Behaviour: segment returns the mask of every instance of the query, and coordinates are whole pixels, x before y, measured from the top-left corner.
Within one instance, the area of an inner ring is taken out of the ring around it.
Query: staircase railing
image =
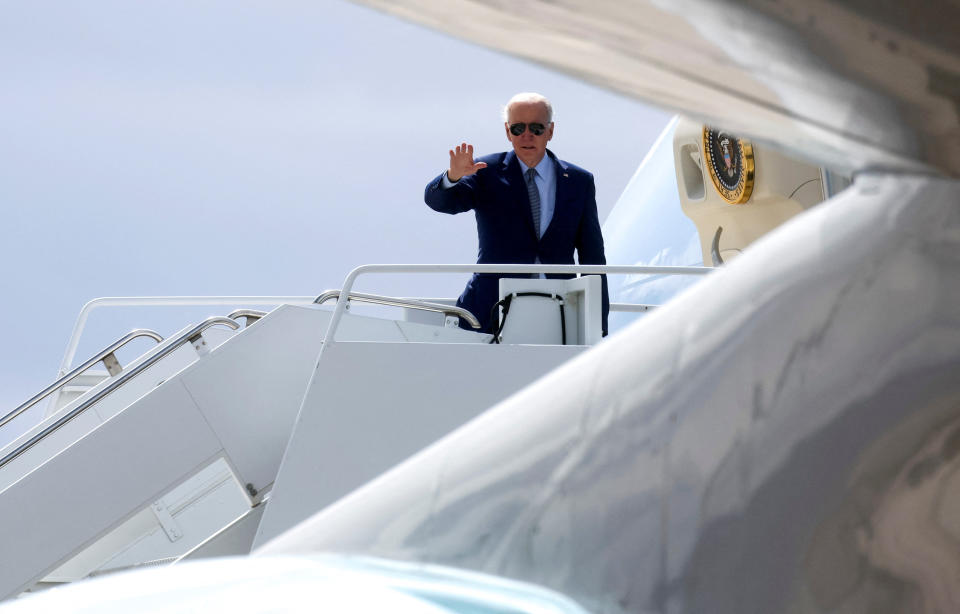
[[[0,459],[0,469],[26,452],[35,445],[54,432],[59,429],[148,368],[186,343],[194,343],[207,328],[218,325],[224,325],[236,331],[241,326],[233,320],[225,317],[212,317],[205,320],[188,331],[182,334],[138,365],[126,371],[71,410],[19,445]]]
[[[415,309],[442,313],[445,315],[461,317],[469,323],[472,328],[479,329],[480,324],[476,317],[466,309],[454,306],[428,302],[420,300],[350,292],[347,300],[353,301]],[[314,304],[321,304],[330,300],[338,299],[341,294],[341,290],[329,290],[322,293],[314,300]]]
[[[525,265],[493,264],[444,264],[440,265],[422,264],[373,264],[359,266],[351,271],[346,277],[328,326],[321,354],[329,347],[335,343],[335,333],[346,308],[347,297],[352,295],[351,290],[357,278],[363,274],[380,273],[396,274],[401,273],[427,274],[452,273],[532,274],[536,273],[578,275],[593,274],[657,274],[706,276],[716,269],[706,267],[619,265],[545,265],[541,264]]]
[[[154,331],[146,329],[135,329],[95,354],[89,359],[61,377],[27,401],[0,419],[0,428],[40,402],[97,363],[102,362],[111,376],[116,375],[121,372],[122,368],[116,358],[114,352],[134,339],[142,337],[148,337],[159,343],[163,341],[163,337]]]

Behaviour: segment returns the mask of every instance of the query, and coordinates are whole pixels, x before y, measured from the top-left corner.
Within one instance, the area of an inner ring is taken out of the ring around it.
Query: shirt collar
[[[553,162],[549,154],[545,153],[544,157],[541,160],[534,168],[536,169],[539,176],[545,181],[549,182],[553,176],[554,170]],[[521,160],[517,156],[517,160],[521,167],[522,173],[525,176],[528,169],[530,168]]]

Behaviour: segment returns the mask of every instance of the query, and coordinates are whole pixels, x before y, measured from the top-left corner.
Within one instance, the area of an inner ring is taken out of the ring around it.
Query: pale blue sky
[[[423,185],[446,166],[448,149],[462,140],[472,141],[480,154],[507,148],[498,107],[516,91],[536,90],[553,99],[558,123],[552,149],[560,156],[595,172],[602,221],[668,118],[666,114],[552,72],[342,1],[288,1],[48,2],[0,2],[4,16],[0,26],[0,176],[0,322],[0,413],[6,413],[54,378],[79,308],[94,297],[125,295],[312,295],[340,285],[349,269],[373,262],[474,262],[477,239],[472,215],[448,216],[431,212],[422,202]],[[362,289],[393,294],[455,296],[462,289],[463,277],[399,279],[372,277]],[[78,359],[138,325],[172,333],[169,317],[155,322],[139,311],[135,316],[99,315]]]

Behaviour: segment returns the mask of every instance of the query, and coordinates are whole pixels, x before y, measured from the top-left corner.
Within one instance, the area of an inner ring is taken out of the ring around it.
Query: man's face
[[[529,167],[534,167],[541,161],[546,151],[547,143],[552,139],[554,124],[547,121],[547,112],[544,104],[532,102],[534,103],[516,103],[511,106],[508,112],[508,120],[505,125],[507,138],[511,143],[519,159]],[[520,135],[514,135],[511,131],[511,126],[520,123],[526,124],[526,128]],[[534,135],[529,126],[532,124],[542,124],[545,128],[541,135]]]

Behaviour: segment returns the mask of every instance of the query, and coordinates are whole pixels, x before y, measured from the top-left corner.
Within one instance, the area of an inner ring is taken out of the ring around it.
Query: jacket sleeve
[[[605,265],[606,261],[603,238],[599,221],[595,195],[595,185],[593,176],[588,173],[587,184],[584,195],[585,202],[582,216],[576,239],[576,246],[579,264],[585,264]],[[602,275],[602,329],[604,337],[608,332],[609,296],[606,275]]]
[[[424,194],[424,201],[432,209],[439,212],[454,214],[465,212],[474,208],[477,188],[475,176],[464,177],[447,189],[443,185],[445,171],[429,182],[426,187]]]

